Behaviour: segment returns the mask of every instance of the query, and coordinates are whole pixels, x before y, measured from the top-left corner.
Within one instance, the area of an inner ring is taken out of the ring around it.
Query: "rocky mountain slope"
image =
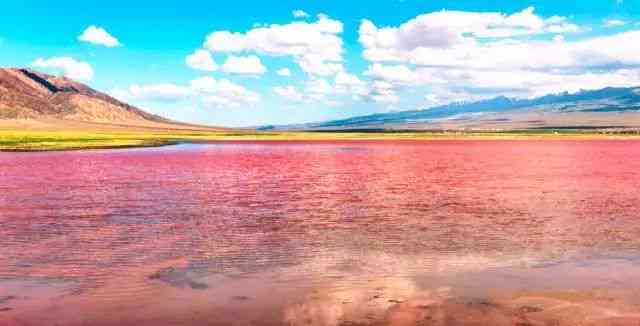
[[[0,68],[0,119],[59,119],[69,121],[129,125],[143,125],[174,124],[174,122],[156,115],[152,115],[103,93],[97,91],[85,85],[63,77],[59,77],[38,72],[29,69],[7,68]]]

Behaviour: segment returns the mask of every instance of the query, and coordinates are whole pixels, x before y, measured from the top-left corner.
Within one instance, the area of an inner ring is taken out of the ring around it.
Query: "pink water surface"
[[[603,288],[624,291],[624,301],[633,307],[638,297],[637,277],[640,269],[640,142],[633,141],[343,141],[339,142],[261,142],[196,144],[145,149],[36,153],[0,153],[0,325],[340,325],[361,312],[345,307],[372,293],[370,298],[386,297],[384,305],[376,304],[382,322],[370,311],[359,324],[392,324],[387,314],[408,298],[433,288],[459,298],[497,297],[521,292],[586,291]]]

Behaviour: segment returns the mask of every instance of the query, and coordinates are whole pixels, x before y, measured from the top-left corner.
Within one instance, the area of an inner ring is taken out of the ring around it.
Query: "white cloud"
[[[617,19],[609,19],[604,21],[604,26],[607,27],[614,27],[623,26],[627,24],[625,21]]]
[[[283,68],[279,70],[278,69],[277,74],[280,76],[286,77],[290,77],[292,74],[289,68]]]
[[[323,99],[327,95],[331,94],[335,91],[333,87],[327,80],[320,78],[309,79],[306,83],[305,92],[309,96],[315,99]]]
[[[126,90],[121,90],[117,89],[112,91],[113,95],[124,100],[170,101],[177,101],[190,100],[198,102],[207,107],[231,107],[252,106],[260,102],[261,98],[258,94],[230,81],[226,79],[215,80],[213,77],[205,76],[190,81],[189,85],[186,86],[168,83],[162,84],[138,85],[132,85]]]
[[[107,32],[104,28],[92,25],[86,28],[82,34],[78,38],[78,40],[108,47],[117,47],[122,45],[117,39]]]
[[[371,101],[382,103],[399,103],[400,99],[396,92],[396,87],[392,84],[386,81],[376,80],[372,84],[370,91],[364,98]]]
[[[339,35],[344,30],[341,22],[330,18],[324,15],[319,15],[317,22],[294,22],[283,25],[274,24],[269,26],[254,28],[244,33],[225,31],[217,31],[208,35],[204,44],[205,48],[212,52],[232,53],[245,52],[252,52],[263,55],[274,56],[288,56],[293,58],[306,73],[318,75],[327,75],[334,74],[342,69],[343,41]]]
[[[299,102],[303,101],[304,99],[303,95],[298,91],[296,87],[292,86],[275,86],[277,87],[273,87],[273,91],[278,95],[290,101]]]
[[[255,56],[248,56],[244,57],[240,56],[229,56],[224,64],[223,63],[222,69],[224,72],[236,74],[244,74],[257,75],[264,74],[267,70],[265,66],[262,63],[259,57]]]
[[[336,85],[351,86],[363,85],[361,84],[365,83],[361,80],[355,75],[344,72],[340,72],[335,76],[335,81]]]
[[[368,84],[355,75],[344,72],[339,72],[336,76],[334,81],[335,87],[334,87],[337,94],[352,94],[357,99],[368,94],[369,92]]]
[[[558,92],[600,88],[608,85],[617,86],[628,86],[640,83],[640,58],[635,54],[640,52],[640,30],[606,36],[569,41],[564,38],[563,33],[579,31],[579,27],[568,22],[566,18],[556,16],[545,18],[534,15],[533,7],[512,15],[495,13],[439,12],[422,15],[399,26],[378,28],[371,21],[362,21],[359,32],[365,59],[373,62],[365,74],[374,80],[368,99],[394,101],[394,94],[407,87],[420,87],[439,89],[437,96],[428,98],[432,102],[440,102],[447,98],[452,100],[500,95],[522,96],[526,97]],[[522,35],[543,34],[537,38],[521,38]],[[388,83],[390,87],[381,87],[380,82]]]
[[[387,100],[382,100],[383,97],[389,98],[393,97],[394,101],[398,99],[395,93],[393,84],[390,88],[383,90],[375,85],[371,85],[366,81],[361,79],[356,75],[342,71],[337,73],[333,79],[328,79],[311,76],[305,83],[302,92],[293,86],[279,86],[272,88],[275,93],[291,101],[298,102],[319,103],[328,106],[339,106],[346,96],[356,101],[365,100],[374,100],[379,99],[385,102],[390,102]],[[376,81],[378,86],[386,83],[380,81]]]
[[[365,75],[372,77],[376,79],[379,79],[400,84],[414,84],[418,83],[421,77],[414,71],[403,65],[384,65],[376,63],[371,65],[365,73]]]
[[[272,89],[276,94],[292,102],[319,103],[326,106],[335,107],[341,104],[338,97],[351,94],[367,94],[366,83],[360,80],[357,76],[348,74],[341,72],[336,77],[334,84],[323,78],[312,77],[305,82],[303,93],[293,86],[277,86]]]
[[[196,92],[201,93],[212,93],[216,91],[217,87],[217,80],[212,77],[208,76],[204,76],[190,81],[190,89]]]
[[[311,16],[306,12],[302,10],[298,9],[293,11],[292,10],[292,15],[296,18],[307,18]]]
[[[640,57],[634,55],[640,48],[640,31],[633,31],[624,33],[572,42],[532,41],[495,42],[484,44],[476,44],[467,48],[459,48],[443,51],[422,50],[409,54],[403,61],[422,66],[450,68],[454,67],[472,69],[505,70],[521,69],[539,71],[589,69],[615,68],[615,66],[640,65]],[[434,58],[439,60],[429,60]]]
[[[261,102],[261,97],[257,93],[250,91],[242,86],[234,83],[226,79],[216,80],[210,77],[203,77],[207,80],[197,79],[191,82],[192,89],[196,84],[201,84],[202,101],[206,106],[212,106],[217,108],[232,107],[253,106]]]
[[[66,77],[77,80],[86,81],[92,80],[94,75],[94,71],[89,63],[75,60],[74,58],[68,57],[54,57],[49,59],[37,58],[31,65],[35,67],[47,69],[51,69],[59,71]]]
[[[161,101],[176,101],[187,98],[193,94],[192,90],[190,88],[173,84],[165,83],[167,84],[136,85],[138,84],[131,85],[128,90],[128,94],[127,98],[140,100]]]
[[[534,14],[534,8],[530,7],[522,11],[511,15],[492,12],[483,13],[456,11],[440,11],[421,15],[397,27],[378,28],[370,20],[363,20],[360,27],[360,42],[365,46],[365,57],[370,60],[377,61],[392,60],[406,53],[426,49],[448,49],[473,46],[482,38],[505,38],[536,34],[578,32],[578,26],[567,22],[566,18],[555,16],[545,19]]]
[[[218,68],[218,66],[215,62],[210,53],[201,49],[197,49],[193,54],[186,56],[185,63],[190,67],[197,70],[208,71],[216,71]]]
[[[467,52],[482,44],[486,44],[485,39],[492,40],[499,40],[490,43],[498,42],[502,39],[527,35],[554,33],[558,34],[579,31],[579,26],[569,23],[564,17],[555,16],[548,18],[542,18],[534,14],[534,8],[530,7],[520,12],[510,15],[490,12],[484,13],[453,11],[441,11],[421,15],[397,27],[378,28],[370,20],[363,20],[359,30],[359,39],[365,49],[364,54],[365,58],[371,61],[406,61],[412,57],[416,58],[422,55],[429,54],[421,60],[438,61],[445,58],[451,51]]]
[[[344,69],[341,63],[326,62],[328,61],[323,60],[321,56],[313,55],[302,56],[298,61],[299,66],[302,70],[308,73],[317,75],[322,76],[328,76],[336,74]]]

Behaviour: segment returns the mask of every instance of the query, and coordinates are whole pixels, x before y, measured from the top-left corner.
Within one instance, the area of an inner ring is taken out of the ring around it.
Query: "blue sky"
[[[309,122],[378,112],[417,109],[455,101],[467,101],[499,95],[531,97],[548,93],[614,86],[640,85],[640,1],[625,0],[573,1],[443,1],[409,0],[367,1],[148,1],[110,1],[99,4],[72,0],[58,2],[22,0],[0,4],[0,8],[5,14],[0,22],[0,66],[29,67],[82,80],[92,86],[149,111],[179,120],[219,125],[236,126]]]

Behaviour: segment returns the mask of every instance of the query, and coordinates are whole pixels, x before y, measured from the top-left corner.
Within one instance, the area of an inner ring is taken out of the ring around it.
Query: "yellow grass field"
[[[609,132],[551,131],[550,130],[494,132],[418,131],[356,132],[266,132],[243,130],[233,131],[229,130],[213,131],[191,130],[137,130],[127,131],[119,130],[109,131],[103,130],[95,131],[83,130],[73,131],[51,130],[32,130],[0,129],[0,151],[40,151],[140,147],[159,146],[184,142],[221,141],[320,141],[343,140],[456,140],[460,139],[477,140],[491,140],[502,139],[506,140],[555,139],[587,140],[592,139],[640,139],[640,135],[636,132]]]

